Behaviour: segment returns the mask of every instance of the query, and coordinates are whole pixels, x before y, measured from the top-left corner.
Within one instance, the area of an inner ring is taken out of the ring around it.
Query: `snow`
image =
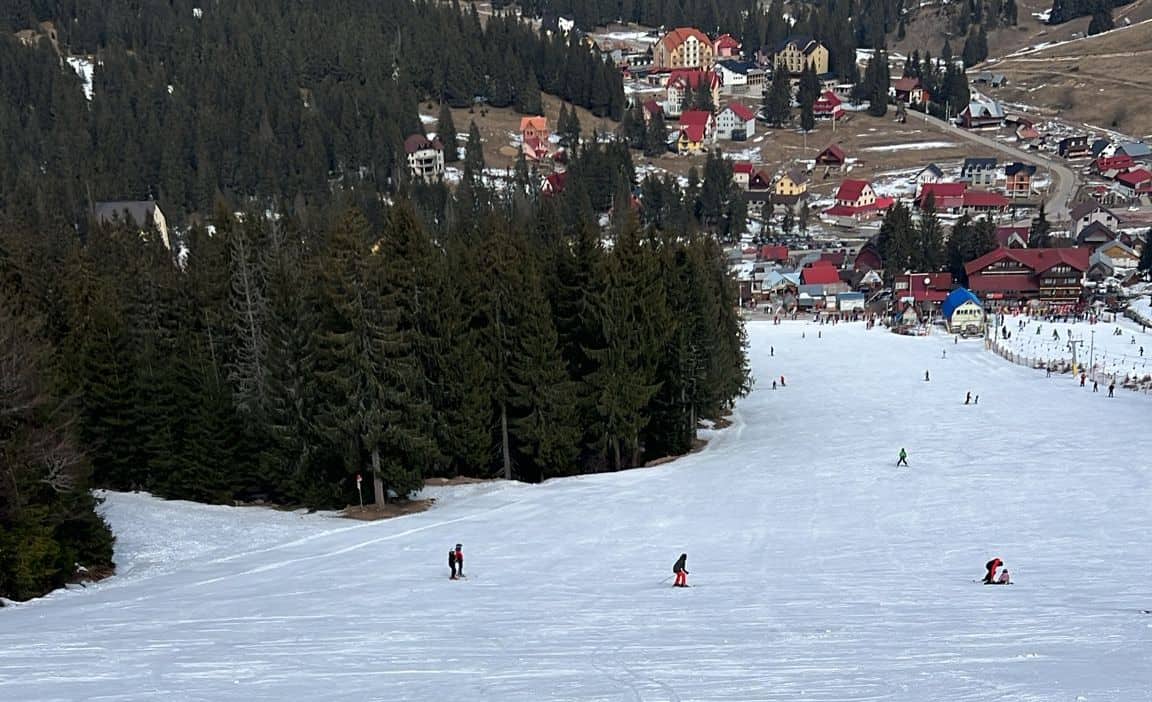
[[[420,121],[425,125],[437,123],[439,117],[420,113],[419,116]]]
[[[106,510],[117,533],[121,575],[0,612],[0,700],[430,700],[717,700],[908,701],[1148,700],[1152,681],[1152,620],[1149,593],[1149,396],[1118,389],[1115,399],[1083,391],[1067,376],[1054,376],[1009,363],[984,350],[981,339],[955,343],[942,335],[904,337],[855,325],[754,322],[748,328],[757,387],[703,451],[659,467],[524,485],[502,483],[441,489],[442,501],[427,512],[379,522],[351,522],[321,515],[164,502],[141,495],[109,494]],[[974,583],[990,557],[1002,557],[1018,584],[993,588]],[[449,582],[444,552],[463,542],[469,581]],[[671,564],[686,551],[692,589],[670,588]],[[893,467],[901,446],[909,449],[910,469]],[[773,391],[769,380],[783,373],[789,386]],[[968,390],[982,396],[977,406],[962,405]]]
[[[945,141],[925,141],[921,142],[914,142],[865,147],[860,150],[872,152],[888,152],[906,150],[926,150],[948,148],[958,146],[954,143]]]
[[[1116,315],[1115,321],[1101,321],[1095,324],[1084,322],[1069,323],[1048,321],[1020,316],[1007,316],[1004,324],[1013,335],[1010,339],[997,341],[1011,351],[1027,358],[1050,362],[1071,364],[1073,358],[1068,339],[1076,343],[1077,361],[1083,366],[1094,367],[1101,376],[1116,377],[1121,380],[1127,375],[1142,378],[1152,375],[1152,334],[1142,330],[1139,324],[1121,315]],[[1021,321],[1025,322],[1025,329],[1018,329]],[[1057,332],[1059,338],[1053,338],[1053,331]],[[1139,354],[1142,347],[1145,354]]]
[[[80,77],[82,81],[82,88],[86,98],[91,101],[93,97],[93,75],[94,65],[91,59],[84,57],[68,57],[67,62]]]

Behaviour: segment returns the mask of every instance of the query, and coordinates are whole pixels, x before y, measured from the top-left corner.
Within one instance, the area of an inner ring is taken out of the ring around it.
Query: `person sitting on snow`
[[[1005,567],[1001,573],[997,581],[997,584],[1002,585],[1007,585],[1011,584],[1009,572]]]

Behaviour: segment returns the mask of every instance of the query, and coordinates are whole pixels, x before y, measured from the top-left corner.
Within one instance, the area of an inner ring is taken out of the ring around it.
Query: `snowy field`
[[[1064,323],[1023,316],[1007,316],[1004,323],[1013,336],[1009,339],[998,339],[997,343],[1004,348],[1026,357],[1056,364],[1062,363],[1071,364],[1073,357],[1069,341],[1075,343],[1077,360],[1082,366],[1093,367],[1100,373],[1115,377],[1121,382],[1126,376],[1142,379],[1152,374],[1152,334],[1152,330],[1142,330],[1141,325],[1122,315],[1116,315],[1116,321],[1091,324],[1087,322]]]
[[[1135,702],[1152,696],[1152,566],[1147,536],[1152,529],[1151,398],[1127,391],[1110,400],[986,353],[980,340],[900,336],[855,325],[826,326],[750,324],[756,390],[702,452],[658,468],[556,481],[536,486],[498,483],[437,491],[443,501],[426,513],[375,523],[350,522],[322,515],[164,503],[140,495],[111,495],[105,507],[120,539],[120,577],[0,611],[0,700],[491,700],[495,701],[596,700]],[[1017,584],[988,588],[975,582],[992,556],[1003,558]],[[448,581],[445,552],[458,541],[465,545],[467,581]],[[692,589],[670,588],[672,561],[686,551]],[[901,446],[909,452],[910,468],[893,466]],[[784,374],[788,387],[772,391],[770,379]],[[966,390],[980,395],[979,405],[963,405]]]

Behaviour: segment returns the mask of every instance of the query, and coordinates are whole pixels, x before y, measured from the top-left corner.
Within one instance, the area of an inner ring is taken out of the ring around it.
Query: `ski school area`
[[[655,467],[524,485],[499,481],[430,489],[437,502],[426,512],[370,523],[319,514],[166,502],[141,494],[108,494],[104,509],[118,536],[116,577],[0,610],[0,700],[491,700],[500,702],[673,700],[1106,702],[1152,700],[1152,562],[1147,539],[1152,530],[1152,398],[1140,392],[1092,393],[1072,378],[1009,362],[985,349],[984,339],[897,335],[865,323],[766,322],[747,325],[755,387],[700,452]],[[459,544],[465,579],[451,580],[445,553]],[[1011,586],[981,585],[991,565],[1010,571]],[[685,588],[674,587],[673,565],[683,553]]]

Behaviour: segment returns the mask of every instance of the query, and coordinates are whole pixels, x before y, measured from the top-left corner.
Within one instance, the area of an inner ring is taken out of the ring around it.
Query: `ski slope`
[[[1152,701],[1152,614],[1152,547],[1151,399],[1139,393],[1087,394],[1072,380],[1009,364],[971,341],[954,344],[946,336],[903,337],[857,325],[750,324],[756,388],[704,451],[661,467],[526,485],[497,483],[440,491],[444,499],[428,513],[366,524],[317,515],[168,503],[137,495],[110,495],[105,507],[120,539],[121,576],[0,611],[0,700],[244,700],[488,700],[507,702],[551,700],[1104,701]],[[1018,584],[992,588],[975,583],[990,557],[1001,557]],[[445,552],[463,542],[468,581],[448,581]],[[686,551],[692,589],[670,588],[671,564]],[[910,469],[893,467],[900,447],[908,449]],[[784,374],[788,387],[772,391],[771,378]],[[962,404],[968,390],[980,395],[979,405]]]

